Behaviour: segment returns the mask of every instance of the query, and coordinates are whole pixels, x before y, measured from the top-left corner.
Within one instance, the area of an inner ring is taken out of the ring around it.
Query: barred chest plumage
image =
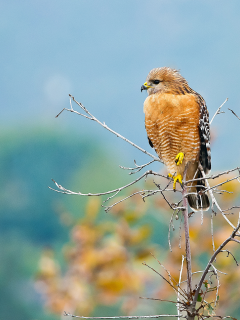
[[[194,94],[180,95],[165,93],[157,93],[152,95],[151,95],[146,99],[144,104],[145,120],[145,124],[148,136],[152,143],[159,157],[166,165],[171,174],[177,173],[182,175],[186,164],[190,161],[194,162],[199,160],[200,143],[199,126],[199,105]],[[184,159],[181,165],[177,166],[175,161],[176,155],[180,152],[184,152]]]

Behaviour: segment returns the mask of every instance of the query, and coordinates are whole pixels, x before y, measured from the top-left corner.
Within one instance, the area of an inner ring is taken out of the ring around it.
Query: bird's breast
[[[169,171],[173,173],[180,168],[176,167],[175,158],[179,152],[183,152],[185,155],[185,159],[184,164],[191,160],[196,160],[198,157],[200,145],[199,134],[199,129],[198,125],[199,121],[199,106],[193,94],[185,95],[161,94],[154,94],[156,95],[151,95],[146,99],[144,104],[145,120],[145,124],[148,136],[152,143],[158,155],[168,167]]]

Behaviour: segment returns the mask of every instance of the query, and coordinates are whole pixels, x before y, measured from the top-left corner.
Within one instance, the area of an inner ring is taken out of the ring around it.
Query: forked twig
[[[226,98],[226,99],[222,104],[217,110],[212,118],[210,122],[210,126],[213,121],[216,115],[221,114],[219,113],[223,113],[225,112],[220,112],[220,111],[223,106],[228,100],[228,98]]]

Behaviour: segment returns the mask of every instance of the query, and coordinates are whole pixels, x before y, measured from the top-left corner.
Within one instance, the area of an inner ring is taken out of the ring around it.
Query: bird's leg
[[[179,181],[179,182],[182,186],[182,176],[179,174],[174,177],[173,178],[174,180],[173,185],[173,189],[175,192],[176,188],[176,182]]]
[[[179,174],[175,176],[169,173],[168,176],[168,177],[173,178],[174,182],[173,183],[173,188],[174,192],[176,189],[176,184],[178,180],[179,182],[182,186],[182,176]]]
[[[179,153],[178,153],[175,159],[176,164],[178,165],[182,164],[184,158],[184,154],[185,153],[181,152]]]

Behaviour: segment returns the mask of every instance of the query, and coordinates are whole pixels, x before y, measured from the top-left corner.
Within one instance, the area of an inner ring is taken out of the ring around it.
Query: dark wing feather
[[[201,143],[200,150],[200,155],[199,159],[202,166],[206,175],[211,169],[211,159],[210,138],[210,133],[209,118],[209,114],[204,100],[200,95],[200,102],[199,100],[200,106],[200,116],[199,123],[200,143]]]
[[[148,136],[148,141],[150,146],[153,148],[153,144],[149,137]]]

